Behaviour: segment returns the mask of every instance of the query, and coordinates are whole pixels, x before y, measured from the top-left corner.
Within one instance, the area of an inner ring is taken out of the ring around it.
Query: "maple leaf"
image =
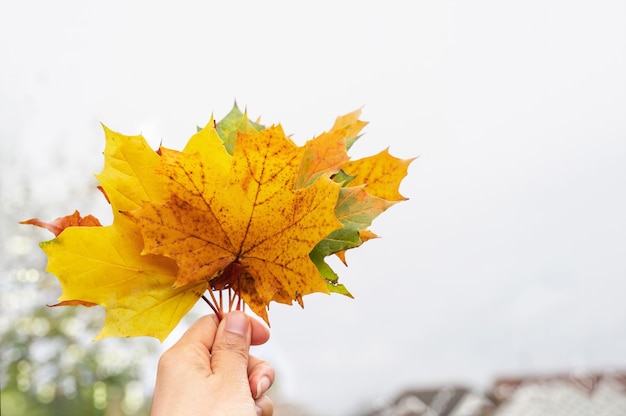
[[[338,276],[324,260],[327,256],[338,253],[345,265],[344,251],[360,246],[364,241],[361,233],[365,231],[368,237],[371,233],[367,229],[375,218],[395,203],[371,195],[365,190],[365,186],[360,186],[342,188],[335,209],[335,213],[343,227],[330,233],[327,237],[315,246],[310,255],[323,277],[327,280],[329,291],[342,293],[351,296],[343,286],[337,284]]]
[[[345,287],[337,282],[338,276],[324,260],[328,256],[335,253],[346,265],[345,252],[359,246],[376,235],[367,229],[375,218],[395,203],[405,199],[398,191],[400,183],[407,173],[408,166],[414,159],[401,159],[391,156],[386,150],[375,156],[348,162],[347,153],[340,150],[342,145],[348,150],[358,138],[358,134],[367,123],[359,120],[360,109],[337,118],[333,127],[329,132],[307,143],[307,152],[311,160],[304,159],[300,174],[304,178],[314,178],[327,171],[333,172],[334,180],[344,186],[337,201],[335,212],[344,227],[334,231],[314,248],[310,256],[327,282],[329,291],[346,295],[352,297]],[[324,145],[317,144],[320,140],[325,140]],[[301,183],[306,184],[308,179],[301,179]],[[301,172],[308,172],[308,177]]]
[[[359,120],[360,110],[358,110],[343,116],[338,117],[331,130],[311,140],[306,143],[304,155],[299,170],[296,182],[296,188],[300,188],[313,183],[316,179],[325,174],[337,174],[344,165],[349,159],[347,151],[357,136],[360,131],[367,123]]]
[[[143,200],[152,199],[159,200],[163,191],[163,182],[153,173],[160,160],[159,156],[149,147],[142,136],[125,136],[114,132],[103,126],[106,140],[104,169],[97,177],[113,208],[114,220],[112,226],[98,227],[72,227],[64,229],[57,238],[41,244],[48,257],[47,270],[59,279],[63,292],[56,306],[79,304],[90,306],[96,304],[106,308],[105,324],[97,339],[109,336],[152,336],[163,340],[196,302],[206,288],[206,284],[197,283],[176,289],[172,288],[178,269],[175,263],[169,258],[141,255],[143,240],[136,225],[118,212],[122,210],[138,208]]]
[[[350,149],[356,140],[360,137],[359,133],[368,123],[359,119],[361,113],[361,109],[359,109],[341,116],[337,117],[331,131],[337,131],[335,130],[345,129],[346,141],[347,149]]]
[[[163,341],[206,289],[206,284],[196,284],[174,289],[172,287],[177,268],[174,262],[167,258],[139,255],[144,245],[140,233],[112,225],[104,227],[74,227],[66,229],[60,236],[41,245],[49,259],[47,270],[59,278],[63,291],[56,306],[97,304],[106,308],[106,315],[104,327],[96,339],[111,336],[153,336]]]
[[[246,133],[253,133],[262,130],[264,127],[258,123],[252,122],[248,119],[247,112],[243,113],[241,112],[236,103],[231,110],[215,127],[219,136],[222,140],[225,148],[232,155],[237,137],[239,132]]]
[[[400,201],[408,199],[399,193],[399,186],[402,180],[407,174],[408,166],[415,158],[402,160],[389,154],[388,148],[379,153],[379,154],[346,163],[342,169],[354,179],[349,182],[349,186],[365,185],[368,193],[375,196],[391,201]]]
[[[46,222],[36,218],[20,222],[20,224],[26,224],[38,226],[46,229],[51,232],[57,237],[65,228],[72,226],[101,226],[101,225],[98,219],[91,215],[81,217],[80,213],[76,210],[73,214],[64,217],[60,217],[50,222]]]
[[[192,154],[161,148],[161,175],[172,179],[168,183],[171,198],[163,203],[145,202],[142,208],[126,213],[140,226],[145,242],[145,253],[167,256],[176,260],[180,268],[176,286],[219,277],[222,286],[234,288],[253,312],[267,320],[266,307],[271,300],[299,300],[303,295],[314,292],[327,292],[326,285],[309,256],[314,246],[331,232],[342,225],[333,214],[340,186],[329,179],[321,179],[304,188],[295,189],[295,181],[304,150],[289,140],[278,125],[253,133],[239,133],[232,157],[226,150]],[[228,172],[213,167],[231,164]],[[218,135],[207,133],[207,138],[215,143]],[[234,264],[240,272],[234,273],[229,267]],[[242,291],[242,280],[249,286]]]
[[[228,291],[228,310],[245,304],[268,323],[267,309],[270,302],[303,304],[302,296],[315,292],[351,295],[324,259],[334,254],[346,264],[345,253],[376,237],[368,228],[376,217],[396,203],[405,199],[398,190],[412,159],[403,160],[393,157],[386,150],[373,157],[350,161],[347,153],[367,123],[359,120],[360,110],[338,117],[331,129],[299,147],[286,137],[280,125],[267,127],[252,121],[235,104],[227,116],[217,123],[212,119],[191,138],[181,152],[163,147],[153,152],[142,136],[124,136],[103,126],[106,140],[104,169],[97,177],[102,192],[113,210],[113,224],[104,227],[92,216],[81,217],[78,212],[49,223],[34,219],[23,222],[48,228],[57,238],[40,244],[48,256],[48,270],[59,278],[63,292],[56,306],[105,306],[107,315],[104,326],[98,337],[150,335],[163,340],[201,296],[219,315],[226,309],[221,292]],[[208,290],[211,301],[203,295]]]
[[[380,238],[376,234],[369,230],[366,229],[358,231],[359,239],[361,244],[365,243],[365,242],[375,238]],[[349,247],[333,253],[341,260],[343,264],[347,266],[347,263],[345,255],[346,251],[350,248],[355,248],[353,247]]]

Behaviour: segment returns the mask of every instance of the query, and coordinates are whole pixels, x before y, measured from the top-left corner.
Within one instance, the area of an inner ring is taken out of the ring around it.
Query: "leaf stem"
[[[222,316],[221,312],[217,310],[217,309],[213,303],[204,295],[202,295],[202,299],[209,305],[219,319],[221,320]],[[214,298],[212,294],[212,291],[208,291],[211,293],[211,297]]]
[[[237,303],[236,310],[242,310],[242,299],[238,292],[237,294],[236,292],[237,298]]]
[[[231,294],[232,290],[229,286],[229,311],[232,311],[233,306],[236,295],[236,292],[233,292],[231,297]]]
[[[210,295],[212,300],[212,304],[217,305],[218,305],[218,302],[212,290],[209,290]],[[216,313],[219,319],[221,320],[223,317],[223,311],[220,303],[219,311],[220,312]]]
[[[202,295],[202,298],[213,311],[215,313],[219,320],[223,319],[224,313],[224,309],[223,290],[219,290],[219,300],[212,291],[214,290],[208,289],[211,299],[207,298],[206,295]],[[236,310],[241,310],[245,311],[246,305],[237,291],[233,291],[229,286],[228,291],[228,299],[229,307],[227,312],[232,311],[234,307]]]

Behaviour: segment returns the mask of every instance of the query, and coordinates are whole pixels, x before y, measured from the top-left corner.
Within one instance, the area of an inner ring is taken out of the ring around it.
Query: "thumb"
[[[250,319],[246,314],[241,311],[232,311],[224,316],[219,325],[217,332],[211,351],[212,357],[211,362],[212,371],[234,381],[241,379],[247,381],[247,371],[249,356],[249,350],[251,342],[251,328]]]

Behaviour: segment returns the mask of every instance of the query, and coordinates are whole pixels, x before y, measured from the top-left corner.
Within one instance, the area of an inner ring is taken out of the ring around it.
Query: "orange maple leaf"
[[[140,227],[145,243],[144,253],[161,255],[175,259],[180,268],[175,285],[180,286],[199,281],[209,281],[214,288],[228,287],[236,291],[245,303],[258,315],[267,320],[266,307],[271,300],[300,300],[303,295],[314,292],[328,292],[325,282],[309,257],[312,248],[332,231],[342,226],[333,213],[341,185],[323,177],[300,189],[295,189],[295,182],[304,150],[291,142],[278,125],[253,133],[239,133],[232,156],[215,146],[219,137],[206,131],[207,146],[214,146],[213,152],[191,154],[162,148],[160,174],[168,178],[167,185],[170,198],[163,203],[144,202],[142,208],[127,213]],[[209,123],[205,129],[212,129]]]
[[[313,183],[316,179],[325,174],[330,175],[336,174],[349,160],[347,151],[351,144],[350,141],[355,140],[359,132],[367,123],[359,120],[360,110],[353,112],[337,118],[337,119],[331,130],[322,134],[306,143],[304,153],[295,184],[297,189]]]
[[[77,210],[72,214],[64,217],[57,218],[51,222],[46,222],[36,218],[20,222],[20,224],[26,224],[38,226],[46,229],[53,233],[57,237],[65,228],[73,226],[102,226],[96,217],[89,215],[82,217]]]

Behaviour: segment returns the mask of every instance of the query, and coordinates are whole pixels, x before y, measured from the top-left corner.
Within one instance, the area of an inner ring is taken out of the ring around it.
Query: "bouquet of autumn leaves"
[[[56,306],[68,305],[101,306],[107,308],[104,327],[96,339],[112,336],[153,336],[163,341],[200,297],[204,299],[218,315],[244,304],[269,324],[267,310],[271,301],[292,305],[294,300],[303,306],[302,296],[316,292],[350,294],[324,259],[335,254],[345,263],[345,252],[377,236],[368,229],[373,219],[397,202],[406,199],[397,191],[412,159],[401,160],[392,156],[385,150],[374,156],[351,161],[347,153],[367,123],[359,120],[360,110],[338,118],[330,130],[299,147],[285,135],[280,125],[266,127],[251,121],[235,105],[229,114],[217,124],[213,119],[189,139],[182,152],[162,147],[154,152],[142,136],[126,136],[104,128],[106,140],[103,171],[96,176],[113,212],[113,225],[104,226],[93,216],[81,217],[78,212],[49,223],[34,219],[23,222],[49,228],[57,237],[40,245],[48,256],[47,270],[58,277],[63,292]]]

